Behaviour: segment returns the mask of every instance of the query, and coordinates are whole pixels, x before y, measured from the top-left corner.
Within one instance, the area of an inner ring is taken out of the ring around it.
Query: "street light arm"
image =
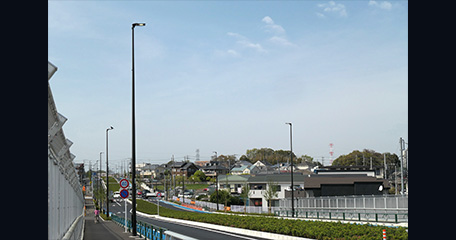
[[[133,23],[132,25],[132,29],[133,28],[137,26],[144,26],[147,24],[145,23]]]

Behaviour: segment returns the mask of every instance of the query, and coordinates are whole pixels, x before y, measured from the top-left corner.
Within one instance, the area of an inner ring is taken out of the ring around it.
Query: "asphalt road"
[[[202,240],[214,240],[212,239],[225,240],[245,239],[249,240],[260,239],[265,239],[263,238],[254,237],[242,235],[235,233],[209,229],[191,225],[187,225],[179,223],[170,222],[141,216],[138,213],[137,217],[137,221],[145,222],[157,226],[191,237]],[[124,210],[125,208],[124,201],[122,200],[111,203],[110,208],[111,212],[119,216],[125,216]],[[160,205],[162,207],[167,207],[178,210],[182,210],[171,205],[165,204],[161,202]],[[127,217],[130,219],[131,204],[127,204]]]

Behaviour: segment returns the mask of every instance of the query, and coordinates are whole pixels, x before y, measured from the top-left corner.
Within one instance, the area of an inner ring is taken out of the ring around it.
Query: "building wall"
[[[348,184],[322,184],[321,187],[321,196],[337,196],[350,195],[354,195],[355,191],[354,190],[354,185]]]
[[[355,183],[354,188],[354,195],[382,195],[384,191],[388,191],[386,189],[381,192],[377,190],[381,184],[382,183],[372,183],[358,182],[360,183]]]

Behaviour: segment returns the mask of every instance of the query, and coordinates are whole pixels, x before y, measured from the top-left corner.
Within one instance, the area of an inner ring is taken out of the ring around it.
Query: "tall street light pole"
[[[109,218],[109,176],[108,159],[108,131],[113,129],[113,127],[111,125],[110,128],[106,129],[106,175],[107,179],[106,184],[107,189],[106,194],[106,200],[107,206],[106,210],[106,214]]]
[[[132,236],[136,236],[137,233],[136,228],[136,184],[135,180],[136,176],[136,155],[135,151],[136,147],[135,140],[135,81],[134,58],[134,28],[137,26],[145,26],[145,23],[133,23],[132,26],[132,82],[132,164],[131,162],[132,168],[132,211],[131,215],[132,227]]]
[[[285,123],[288,124],[290,127],[290,149],[291,167],[291,195],[292,213],[292,217],[294,217],[294,190],[293,173],[293,168],[294,170],[293,163],[293,159],[292,142],[292,124],[290,121],[289,123]]]
[[[212,151],[215,153],[215,161],[216,159],[215,166],[215,170],[216,186],[216,194],[217,204],[216,208],[218,212],[219,209],[219,202],[218,187],[218,183],[217,168],[217,162],[218,164],[217,157],[217,153],[216,151]]]
[[[101,187],[102,189],[101,176],[102,159],[102,153],[104,152],[100,152],[100,156],[99,163],[100,161],[100,166],[98,174],[97,193],[98,191],[97,200],[99,204],[98,205],[101,211],[102,207],[102,194]]]

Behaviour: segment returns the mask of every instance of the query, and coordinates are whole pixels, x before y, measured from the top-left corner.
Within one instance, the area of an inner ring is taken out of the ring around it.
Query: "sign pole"
[[[127,224],[127,200],[125,197],[124,201],[125,209],[125,233],[127,233],[127,227],[128,229]]]
[[[129,186],[129,182],[128,180],[124,178],[119,181],[119,184],[122,189],[120,192],[120,196],[124,199],[125,211],[125,233],[126,233],[128,228],[127,223],[128,225],[127,212],[127,199],[129,195],[129,193],[127,189]]]

